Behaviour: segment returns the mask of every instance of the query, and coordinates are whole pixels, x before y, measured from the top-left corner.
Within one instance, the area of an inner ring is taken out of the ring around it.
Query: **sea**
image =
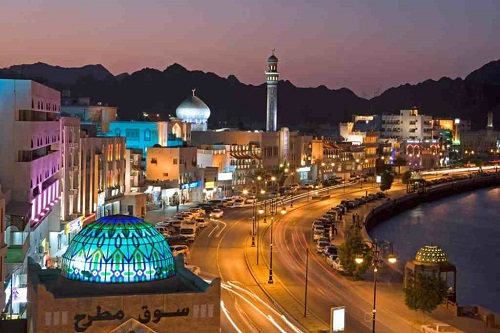
[[[370,233],[371,239],[387,240],[393,243],[395,253],[398,257],[400,265],[413,259],[418,249],[426,245],[436,245],[443,249],[449,261],[457,267],[457,301],[459,305],[479,305],[500,314],[500,187],[477,190],[460,194],[437,201],[423,204],[413,209],[400,214],[379,224]]]

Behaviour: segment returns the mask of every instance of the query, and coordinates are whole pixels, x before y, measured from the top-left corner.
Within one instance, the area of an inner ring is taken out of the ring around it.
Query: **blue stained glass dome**
[[[137,217],[121,215],[103,217],[85,226],[71,241],[62,259],[61,275],[69,279],[87,282],[104,283],[127,283],[144,282],[165,279],[175,275],[175,269],[174,260],[168,244],[164,237],[152,225]]]

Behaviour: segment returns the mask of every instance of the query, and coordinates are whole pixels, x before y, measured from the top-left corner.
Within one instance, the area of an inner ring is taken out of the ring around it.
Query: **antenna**
[[[196,88],[192,89],[192,93],[194,97],[195,95],[195,93],[196,89],[194,89]]]

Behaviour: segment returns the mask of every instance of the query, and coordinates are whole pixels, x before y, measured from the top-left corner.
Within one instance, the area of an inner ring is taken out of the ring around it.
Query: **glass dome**
[[[100,283],[130,283],[151,281],[165,279],[175,275],[175,269],[174,260],[168,244],[164,237],[152,225],[137,217],[120,215],[102,217],[98,220],[87,225],[72,239],[62,259],[61,270],[62,276],[72,280]]]
[[[432,265],[436,264],[445,263],[448,261],[447,258],[442,249],[437,246],[425,246],[420,249],[417,253],[415,257],[415,261],[426,264],[430,264]]]

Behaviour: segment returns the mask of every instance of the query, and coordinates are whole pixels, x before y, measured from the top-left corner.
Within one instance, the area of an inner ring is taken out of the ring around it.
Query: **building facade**
[[[118,115],[118,111],[117,107],[109,106],[99,102],[93,105],[90,97],[70,97],[68,92],[64,92],[61,102],[61,114],[64,116],[79,118],[82,124],[92,124],[96,126],[98,134],[106,133],[110,131],[109,125],[111,122],[116,121]]]
[[[409,139],[418,139],[423,140],[428,139],[432,139],[432,135],[433,125],[431,116],[421,115],[419,114],[418,109],[411,109],[409,110],[400,110],[400,113],[395,115],[382,115],[382,120],[381,137],[386,138]]]
[[[58,205],[59,191],[60,154],[59,150],[60,134],[59,116],[60,112],[60,92],[30,80],[18,80],[0,79],[0,123],[2,127],[0,134],[0,174],[2,187],[10,189],[10,201],[5,208],[5,238],[7,242],[7,252],[5,260],[7,277],[6,281],[7,307],[10,318],[24,317],[26,308],[26,269],[28,256],[41,265],[46,266],[45,256],[49,254],[49,230],[61,228]],[[14,299],[20,292],[22,297]],[[14,288],[18,294],[13,293]]]

